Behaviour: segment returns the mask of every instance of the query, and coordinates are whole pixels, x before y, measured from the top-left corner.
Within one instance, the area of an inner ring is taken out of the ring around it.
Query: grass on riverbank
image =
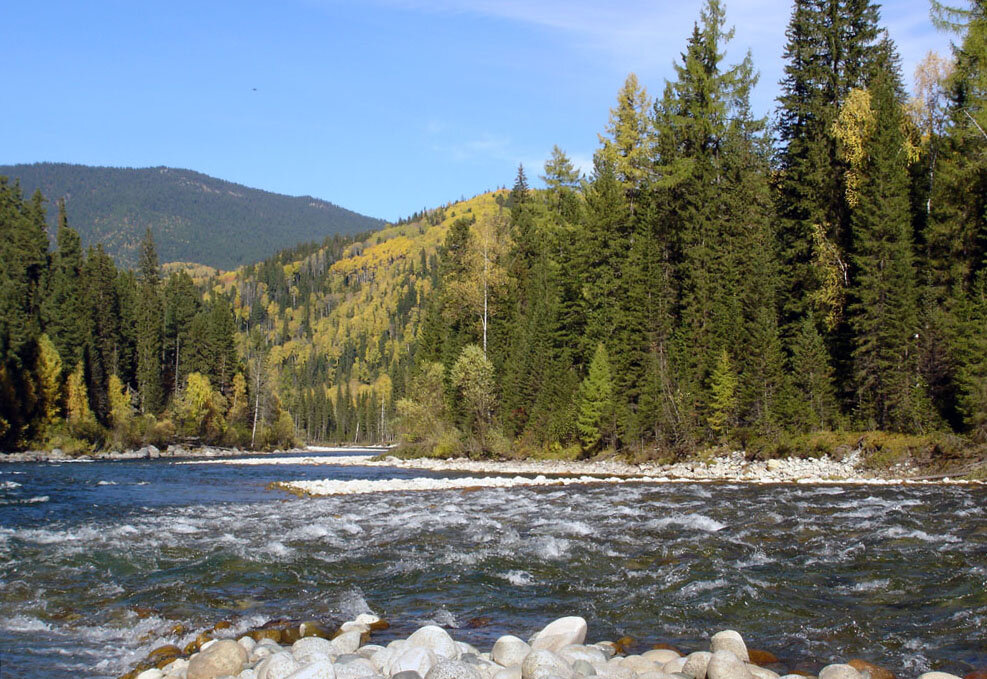
[[[826,456],[840,461],[857,454],[862,469],[876,473],[900,476],[949,475],[987,480],[987,445],[978,445],[963,437],[944,433],[913,435],[876,431],[819,431],[803,434],[778,436],[774,438],[748,441],[745,445],[724,445],[686,451],[673,451],[651,448],[633,448],[618,452],[611,448],[588,458],[578,445],[566,446],[555,444],[544,446],[516,445],[498,459],[541,461],[561,461],[619,459],[632,464],[651,463],[669,464],[685,461],[708,463],[737,449],[744,449],[749,460],[762,460],[787,458],[816,459]],[[420,446],[399,446],[388,453],[404,459],[466,457],[457,446],[436,446],[430,449]]]

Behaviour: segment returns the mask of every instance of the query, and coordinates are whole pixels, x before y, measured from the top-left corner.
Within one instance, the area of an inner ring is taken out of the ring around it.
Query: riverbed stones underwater
[[[466,643],[456,641],[445,629],[431,624],[418,629],[406,639],[397,639],[384,646],[368,643],[370,631],[387,626],[377,617],[364,614],[357,620],[345,623],[333,640],[307,635],[286,644],[260,635],[209,641],[187,659],[178,657],[158,668],[136,670],[125,676],[129,679],[581,679],[589,676],[604,679],[808,679],[805,674],[784,674],[750,662],[752,658],[777,661],[776,657],[764,651],[749,651],[740,633],[732,630],[719,631],[711,637],[710,651],[700,651],[684,656],[674,649],[662,648],[629,655],[617,651],[623,645],[608,641],[586,644],[587,622],[580,616],[570,616],[553,621],[527,641],[509,634],[498,638],[490,652],[482,652]],[[895,679],[893,674],[871,662],[852,658],[848,663],[831,664],[820,669],[817,679]],[[927,672],[916,679],[961,679],[949,673]]]

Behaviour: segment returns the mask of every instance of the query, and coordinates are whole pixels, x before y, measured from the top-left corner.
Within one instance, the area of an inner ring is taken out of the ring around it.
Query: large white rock
[[[137,675],[136,679],[162,679],[166,676],[164,672],[159,669],[155,668],[151,668],[142,672]]]
[[[301,666],[321,660],[331,660],[332,656],[335,655],[334,647],[331,641],[317,637],[306,637],[296,641],[291,648],[292,655]]]
[[[256,641],[252,638],[248,636],[245,636],[238,639],[237,641],[249,654],[257,645]]]
[[[239,674],[248,660],[248,654],[246,650],[231,638],[217,641],[191,658],[187,671],[187,679],[213,679],[220,677]]]
[[[552,622],[536,634],[531,644],[532,650],[544,650],[557,651],[569,645],[576,644],[581,644],[585,641],[587,630],[587,624],[584,618],[577,616],[570,616],[558,619]]]
[[[662,673],[671,674],[684,672],[684,668],[687,661],[687,657],[678,657],[663,664],[661,668]],[[703,673],[705,673],[705,663],[702,668]]]
[[[492,679],[522,679],[522,673],[520,665],[505,668],[498,671],[493,675]]]
[[[751,663],[747,663],[746,665],[750,673],[757,679],[779,679],[780,675],[778,673]]]
[[[257,679],[286,679],[289,675],[298,670],[300,666],[291,654],[287,652],[280,652],[269,656],[260,663],[256,668]]]
[[[724,630],[714,634],[711,640],[711,651],[714,653],[721,650],[725,650],[733,652],[738,658],[744,662],[749,662],[750,659],[747,647],[741,635],[737,632],[733,630]]]
[[[237,675],[237,679],[256,679],[256,671],[252,668],[248,668],[243,670]]]
[[[336,674],[333,665],[328,659],[324,659],[309,663],[300,669],[289,675],[288,679],[336,679]]]
[[[597,673],[608,679],[637,679],[637,675],[632,669],[622,666],[619,662],[620,658],[612,658],[608,663],[606,667]]]
[[[706,675],[707,679],[754,679],[743,661],[738,658],[732,651],[726,650],[717,650],[712,653],[706,669]]]
[[[438,662],[438,658],[435,653],[428,649],[423,647],[411,646],[395,657],[390,664],[390,675],[409,670],[414,671],[423,677],[425,677],[429,670]]]
[[[623,658],[620,661],[621,666],[628,668],[639,674],[643,672],[652,672],[659,671],[660,667],[650,660],[640,655],[631,655]]]
[[[570,664],[578,660],[582,660],[594,666],[601,666],[606,664],[608,657],[601,649],[595,646],[575,645],[571,645],[565,647],[556,653]]]
[[[333,655],[340,655],[350,653],[354,653],[359,649],[362,635],[359,631],[350,631],[342,634],[334,638],[331,642],[333,649]]]
[[[833,664],[825,666],[821,669],[818,675],[819,679],[863,679],[862,675],[853,667],[847,664]]]
[[[680,671],[697,679],[705,679],[708,665],[712,655],[710,652],[700,651],[688,655]]]
[[[390,663],[400,654],[391,647],[385,647],[373,654],[370,659],[379,672],[386,675],[390,675]]]
[[[587,661],[582,659],[577,659],[571,663],[572,669],[576,675],[586,677],[595,676],[597,673],[596,667]]]
[[[350,656],[346,658],[338,658],[334,665],[334,669],[336,673],[336,679],[362,679],[366,677],[372,677],[377,675],[377,671],[371,661],[359,656]]]
[[[961,679],[956,675],[948,673],[936,671],[928,672],[921,674],[918,679]]]
[[[521,639],[512,635],[504,635],[497,639],[492,648],[491,655],[492,660],[503,667],[519,666],[530,651],[531,647]]]
[[[471,665],[458,660],[451,660],[447,659],[439,662],[433,666],[425,676],[425,679],[484,679],[479,671]]]
[[[670,649],[653,649],[640,654],[644,657],[660,666],[682,657],[678,652]]]
[[[521,673],[522,679],[546,679],[555,676],[565,679],[574,679],[574,674],[571,668],[561,657],[546,649],[533,650],[526,656],[521,665]]]
[[[433,625],[429,625],[418,629],[406,641],[411,646],[416,646],[428,649],[441,658],[458,660],[460,656],[459,648],[450,635],[443,628]]]

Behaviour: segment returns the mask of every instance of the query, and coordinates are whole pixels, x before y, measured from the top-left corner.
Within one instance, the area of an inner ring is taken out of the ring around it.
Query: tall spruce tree
[[[875,67],[879,34],[877,5],[869,0],[795,0],[784,55],[786,61],[778,114],[778,134],[781,145],[778,162],[779,249],[785,267],[781,301],[783,329],[790,338],[798,331],[802,317],[813,312],[820,321],[827,316],[833,329],[842,321],[841,297],[819,293],[827,281],[846,281],[851,233],[850,214],[845,191],[846,162],[841,158],[832,127],[843,101],[852,88],[865,88]],[[830,244],[832,256],[820,257],[818,249]],[[837,276],[828,276],[827,268],[837,269]]]
[[[864,141],[864,154],[858,202],[852,213],[854,250],[850,313],[854,340],[853,354],[858,416],[866,426],[914,431],[920,407],[918,403],[915,335],[918,329],[916,276],[914,271],[908,191],[907,155],[904,151],[903,110],[896,73],[889,68],[877,74],[869,91],[873,117],[873,132]]]
[[[137,379],[142,411],[147,413],[156,414],[160,412],[164,404],[162,353],[162,307],[159,263],[151,229],[149,227],[142,242],[138,273],[139,288],[136,313],[137,345]]]

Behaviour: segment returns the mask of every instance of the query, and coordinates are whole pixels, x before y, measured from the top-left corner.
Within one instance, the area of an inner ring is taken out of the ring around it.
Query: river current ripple
[[[455,637],[486,648],[502,633],[530,634],[555,617],[577,613],[588,619],[592,641],[629,635],[646,644],[667,641],[686,651],[706,649],[709,634],[728,627],[742,632],[750,646],[772,650],[791,669],[817,670],[822,665],[858,655],[909,676],[934,668],[962,674],[987,662],[987,489],[960,487],[757,486],[734,484],[609,485],[399,493],[304,499],[264,489],[268,481],[310,478],[409,478],[413,473],[388,468],[273,466],[180,465],[157,461],[50,465],[11,464],[0,467],[0,677],[111,677],[121,674],[153,648],[166,643],[186,644],[199,630],[229,618],[238,632],[278,617],[339,619],[370,610],[393,622],[392,629],[374,637],[385,641],[429,622],[457,629]],[[170,630],[180,621],[188,631],[177,636]]]

